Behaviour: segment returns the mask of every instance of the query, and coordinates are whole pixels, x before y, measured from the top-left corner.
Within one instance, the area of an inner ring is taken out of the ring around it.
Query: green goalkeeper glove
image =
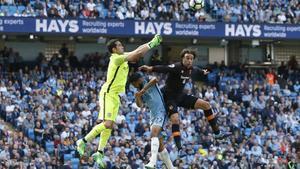
[[[159,46],[162,41],[162,37],[160,35],[156,34],[152,40],[148,43],[149,48],[151,49],[155,47]]]

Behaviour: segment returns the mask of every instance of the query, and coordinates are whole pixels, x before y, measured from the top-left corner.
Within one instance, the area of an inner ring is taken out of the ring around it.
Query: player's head
[[[123,54],[124,52],[124,47],[120,40],[118,39],[112,39],[108,41],[107,44],[107,48],[110,53]]]
[[[144,79],[141,73],[135,72],[137,73],[133,73],[129,78],[129,83],[131,84],[136,88],[141,89],[143,87],[143,83]]]
[[[187,48],[185,49],[183,49],[180,54],[180,55],[182,59],[182,64],[187,67],[189,68],[192,67],[194,58],[196,57],[196,53],[195,50]]]

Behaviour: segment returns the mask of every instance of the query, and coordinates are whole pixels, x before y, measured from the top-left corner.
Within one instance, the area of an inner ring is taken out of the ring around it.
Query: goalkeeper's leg
[[[107,126],[106,128],[105,122],[103,122],[99,124],[94,127],[84,138],[79,140],[76,142],[77,146],[77,150],[80,155],[82,156],[84,153],[85,148],[86,144],[86,143],[91,141],[97,136],[103,132],[101,131],[107,130],[108,128]]]

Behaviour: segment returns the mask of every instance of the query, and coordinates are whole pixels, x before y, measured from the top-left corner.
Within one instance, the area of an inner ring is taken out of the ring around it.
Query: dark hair
[[[194,49],[188,48],[186,48],[182,50],[180,54],[180,55],[182,59],[185,55],[186,54],[191,54],[195,57],[194,58],[196,57],[196,51]]]
[[[121,40],[118,39],[112,39],[108,41],[106,45],[109,52],[112,53],[113,53],[112,49],[116,47],[116,42]]]
[[[133,73],[129,78],[129,83],[132,83],[136,81],[141,78],[142,78],[142,74],[137,72]]]

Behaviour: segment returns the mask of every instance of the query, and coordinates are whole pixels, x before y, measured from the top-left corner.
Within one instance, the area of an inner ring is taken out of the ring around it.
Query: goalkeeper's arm
[[[127,55],[125,59],[128,61],[133,62],[135,62],[139,60],[142,56],[151,49],[155,47],[159,46],[162,40],[161,36],[159,35],[155,35],[155,37],[149,42],[140,46],[136,49],[133,51],[126,54]]]

